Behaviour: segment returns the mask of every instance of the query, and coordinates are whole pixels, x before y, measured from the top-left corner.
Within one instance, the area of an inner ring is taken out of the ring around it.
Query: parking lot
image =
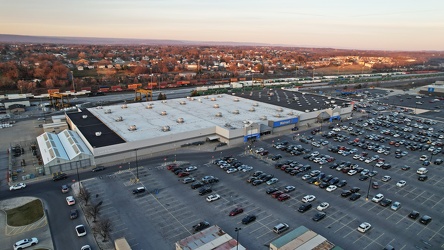
[[[178,155],[177,165],[186,167],[192,165],[198,167],[189,176],[179,177],[167,169],[166,165],[174,162],[141,162],[138,170],[140,183],[133,183],[137,172],[133,169],[84,181],[83,185],[93,194],[93,200],[103,201],[101,216],[109,217],[113,222],[112,238],[126,237],[133,249],[172,249],[175,242],[193,233],[192,226],[204,220],[217,225],[233,236],[237,235],[233,229],[240,226],[239,242],[249,249],[266,249],[269,243],[280,236],[272,231],[273,226],[282,222],[289,224],[291,229],[304,225],[345,249],[381,249],[389,243],[397,249],[444,249],[444,196],[442,192],[444,184],[443,165],[434,164],[435,160],[444,158],[440,137],[443,133],[444,125],[439,122],[431,124],[428,119],[421,119],[414,115],[404,114],[393,109],[373,111],[371,107],[363,116],[340,122],[316,124],[310,128],[302,128],[295,133],[268,140],[258,141],[224,152]],[[344,186],[329,192],[319,179],[324,178],[316,176],[317,185],[308,183],[301,178],[314,169],[348,183]],[[209,194],[199,195],[199,188],[192,189],[191,185],[209,175],[216,177],[220,181],[205,185],[213,190],[211,194],[219,194],[221,198],[211,202],[204,200]],[[219,158],[227,160],[232,157],[231,161],[254,167],[247,171],[227,171],[231,163],[224,169],[212,162]],[[254,186],[247,181],[255,171],[262,171],[278,179],[274,184],[261,183]],[[265,192],[272,187],[282,190],[289,185],[295,186],[295,190],[288,193],[291,199],[280,201]],[[391,204],[385,207],[371,200],[378,193],[384,194],[385,198],[402,203],[397,211],[391,209]],[[296,167],[309,165],[311,169],[301,172],[293,167],[293,176],[280,168],[291,159]],[[327,202],[331,205],[324,210],[326,217],[318,222],[311,220],[317,212],[316,207],[322,202]],[[303,203],[302,198],[307,195],[314,195],[313,207],[304,213],[297,211]],[[341,196],[342,192],[358,186],[360,197],[354,201]],[[421,166],[428,169],[427,180],[420,181],[416,172]],[[357,231],[357,226],[366,221],[372,225],[371,229],[364,233]],[[298,155],[282,149],[298,145],[305,150]],[[254,215],[258,218],[247,226],[240,222],[247,215]],[[426,226],[418,221],[425,215],[432,217],[432,221]],[[145,193],[133,195],[131,190],[143,186],[147,189]],[[244,212],[235,216],[227,215],[235,208],[243,208]],[[420,215],[416,220],[408,217],[412,210],[418,211]],[[430,162],[427,166],[418,159],[425,154]],[[196,181],[185,184],[181,180],[192,176]],[[376,155],[380,157],[366,164],[366,159]],[[260,148],[269,152],[263,155],[254,152]],[[321,158],[327,155],[334,158],[331,162]],[[314,151],[319,151],[319,156],[308,158]],[[400,187],[396,185],[401,180],[406,181],[406,185]],[[392,178],[387,181],[381,180],[386,175]],[[327,137],[335,129],[336,136]],[[376,181],[378,185],[377,190],[371,184]],[[252,151],[244,151],[249,144]],[[349,174],[349,170],[357,170],[355,174]],[[367,172],[367,177],[362,177],[362,172]],[[345,166],[338,169],[334,164]],[[343,151],[330,150],[335,147]],[[318,132],[310,133],[318,127]],[[279,149],[278,144],[286,145]],[[381,165],[376,166],[381,159]]]

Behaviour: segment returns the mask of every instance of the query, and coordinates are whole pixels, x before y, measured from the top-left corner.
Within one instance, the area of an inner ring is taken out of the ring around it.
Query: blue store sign
[[[273,127],[277,127],[284,126],[292,124],[296,124],[298,122],[298,118],[290,118],[292,119],[288,119],[274,122],[273,125]]]

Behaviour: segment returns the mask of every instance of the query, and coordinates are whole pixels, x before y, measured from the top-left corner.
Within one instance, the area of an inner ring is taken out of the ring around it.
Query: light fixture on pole
[[[366,197],[366,201],[368,201],[370,188],[371,186],[373,174],[373,172],[370,177],[369,182],[367,193]],[[374,171],[374,166],[376,165],[373,165],[372,168],[372,172]]]
[[[239,244],[239,240],[238,242],[239,236],[239,231],[243,228],[237,227],[235,228],[236,236],[236,250],[238,250]]]

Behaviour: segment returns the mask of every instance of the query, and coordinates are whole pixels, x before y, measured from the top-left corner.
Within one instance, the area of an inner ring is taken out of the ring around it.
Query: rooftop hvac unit
[[[168,126],[163,126],[161,130],[164,132],[166,132],[170,131],[170,127]]]
[[[167,101],[166,100],[162,100],[161,104],[162,103],[167,103]]]
[[[235,110],[231,113],[235,114],[239,114],[239,110]]]
[[[214,106],[213,104],[213,108],[219,108],[219,104],[215,104]]]
[[[196,99],[193,97],[191,97],[190,100],[193,101]]]
[[[180,105],[186,105],[186,102],[184,101],[180,101]]]
[[[209,97],[208,96],[204,96],[204,99],[208,99]]]
[[[216,101],[216,98],[212,98],[209,100],[213,101]]]
[[[257,103],[255,103],[252,105],[256,107],[260,105],[256,102]]]
[[[128,130],[130,131],[134,131],[137,130],[137,129],[136,125],[131,125]]]
[[[99,137],[100,135],[101,137],[102,132],[95,132],[95,136]]]
[[[126,109],[127,108],[127,104],[123,104],[121,107],[122,109]]]
[[[202,103],[202,98],[201,100],[199,97],[198,102]]]
[[[223,116],[221,112],[217,112],[219,113],[216,113],[216,117],[222,117]]]
[[[115,121],[118,122],[123,121],[123,120],[122,116],[120,116],[116,118]]]
[[[86,115],[82,115],[82,118],[85,119],[89,116]]]
[[[217,97],[222,98],[222,95],[218,95]]]
[[[179,118],[175,121],[178,123],[184,123],[184,119],[183,118]]]
[[[99,109],[103,109],[103,107],[102,106],[98,106],[95,108]]]
[[[288,115],[293,116],[294,114],[292,111],[288,113]]]
[[[311,111],[309,110],[305,110],[306,113],[309,113]]]
[[[107,109],[106,111],[105,109],[105,114],[109,114],[112,113],[111,109]]]
[[[279,113],[278,113],[273,116],[277,117],[281,117],[283,116]]]
[[[318,109],[316,108],[314,108],[313,111],[318,111]]]
[[[250,112],[254,112],[255,110],[254,106],[253,108],[252,106],[249,110]]]
[[[167,115],[167,112],[166,111],[162,111],[161,114],[163,116]]]
[[[283,112],[283,109],[282,108],[278,108],[277,111],[278,112]]]
[[[261,115],[260,120],[267,120],[267,116],[262,116]]]
[[[154,107],[150,104],[146,106],[146,109],[152,109]]]
[[[234,101],[235,102],[239,102],[239,98],[235,98]]]

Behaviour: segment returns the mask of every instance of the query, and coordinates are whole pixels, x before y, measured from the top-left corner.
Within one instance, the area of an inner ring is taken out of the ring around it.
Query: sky
[[[72,1],[56,0],[0,0],[0,34],[43,36],[126,38],[226,42],[262,43],[280,45],[358,49],[393,50],[444,50],[444,0],[374,0],[370,1],[356,0],[233,0],[79,0]]]

